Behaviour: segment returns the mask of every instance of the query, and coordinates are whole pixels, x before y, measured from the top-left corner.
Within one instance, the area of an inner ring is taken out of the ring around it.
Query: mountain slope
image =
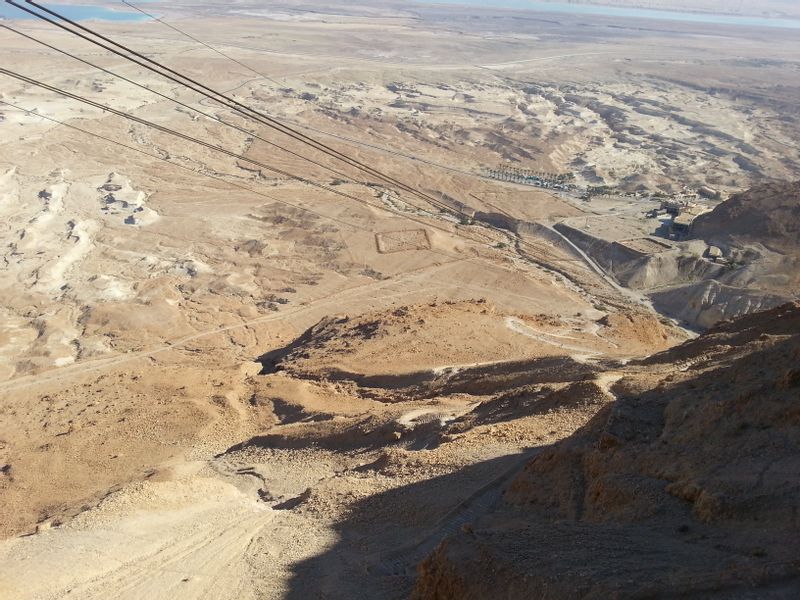
[[[800,249],[800,181],[772,183],[756,187],[734,196],[719,205],[712,211],[697,218],[693,224],[692,233],[693,237],[704,240],[744,243],[759,243],[775,251],[782,252]]]
[[[632,367],[614,388],[619,400],[603,409],[582,430],[533,459],[507,489],[504,504],[498,510],[442,543],[421,566],[416,598],[565,598],[681,596],[692,597],[792,597],[800,588],[800,520],[800,304],[786,306],[717,327],[707,335]]]

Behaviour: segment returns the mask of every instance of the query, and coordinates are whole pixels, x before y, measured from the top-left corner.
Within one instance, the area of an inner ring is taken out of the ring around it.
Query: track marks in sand
[[[237,490],[233,485],[209,478],[198,478],[185,481],[147,482],[113,496],[94,510],[80,516],[67,527],[0,543],[0,556],[9,568],[0,578],[0,593],[21,600],[75,598],[86,600],[182,599],[245,600],[255,597],[245,557],[253,539],[274,517],[273,511]]]

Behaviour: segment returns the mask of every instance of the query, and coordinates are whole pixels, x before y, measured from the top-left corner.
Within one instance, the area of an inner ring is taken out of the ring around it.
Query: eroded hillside
[[[771,532],[789,536],[795,473],[793,407],[795,309],[751,315],[797,297],[793,208],[753,192],[743,213],[724,203],[708,218],[724,217],[707,239],[673,240],[660,202],[706,191],[703,209],[744,188],[797,177],[800,73],[793,30],[601,17],[402,2],[260,0],[147,3],[154,16],[89,0],[78,13],[121,17],[81,21],[80,37],[40,19],[3,19],[0,134],[0,596],[23,600],[221,600],[394,599],[412,594],[420,562],[427,561],[418,594],[490,597],[502,588],[482,588],[469,578],[495,565],[516,594],[534,585],[494,556],[493,536],[508,542],[519,568],[541,562],[537,577],[590,577],[606,590],[619,590],[613,563],[632,567],[629,580],[667,589],[687,573],[731,589],[717,567],[761,569],[753,581],[777,586],[794,576]],[[489,559],[470,567],[477,534]],[[577,556],[576,534],[601,561]],[[696,339],[696,330],[744,314]],[[767,209],[773,221],[748,228]],[[636,554],[653,557],[653,564],[632,564]],[[23,16],[7,2],[0,13]]]
[[[676,594],[685,597],[789,597],[799,584],[797,500],[800,493],[800,412],[800,305],[788,305],[732,323],[727,323],[682,346],[629,367],[613,388],[617,401],[602,408],[590,422],[571,437],[540,453],[508,486],[502,504],[488,516],[474,522],[446,541],[423,563],[415,598],[509,598],[646,597]]]

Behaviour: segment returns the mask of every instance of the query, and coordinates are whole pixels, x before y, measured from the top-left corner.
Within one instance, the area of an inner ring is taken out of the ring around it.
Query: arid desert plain
[[[70,23],[20,0],[51,23],[5,3],[0,24],[0,599],[13,599],[554,598],[791,598],[800,593],[800,411],[800,184],[800,54],[798,28],[529,9],[386,1],[133,2],[158,21],[122,3],[86,1]],[[708,2],[607,2],[611,5],[719,12],[800,23],[797,2]],[[606,422],[630,422],[635,434],[598,433]],[[50,3],[57,14],[76,3]]]

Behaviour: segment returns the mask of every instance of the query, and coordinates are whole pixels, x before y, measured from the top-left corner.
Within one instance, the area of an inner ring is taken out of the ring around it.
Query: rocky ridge
[[[800,486],[800,305],[791,304],[718,326],[697,339],[627,367],[624,375],[612,388],[618,400],[603,407],[591,421],[571,437],[539,453],[508,486],[502,506],[443,542],[421,565],[415,598],[593,598],[608,597],[635,598],[671,595],[702,598],[788,598],[800,588],[798,501]]]

